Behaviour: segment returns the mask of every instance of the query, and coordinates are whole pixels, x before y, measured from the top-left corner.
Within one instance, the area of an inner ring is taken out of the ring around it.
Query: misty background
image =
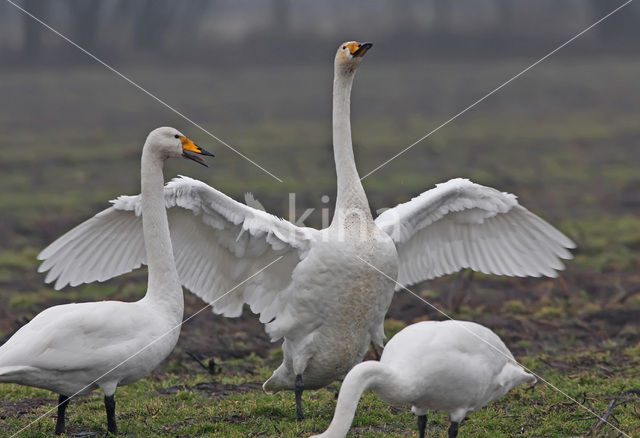
[[[601,18],[622,2],[602,0],[397,0],[356,0],[348,2],[333,0],[319,2],[284,0],[186,0],[177,2],[169,0],[23,0],[17,3],[89,51],[117,62],[146,62],[173,57],[194,62],[214,64],[219,60],[250,63],[263,62],[309,62],[325,52],[325,44],[333,46],[340,35],[362,35],[394,47],[388,57],[422,54],[446,56],[463,55],[490,56],[523,55],[523,49],[549,48]],[[91,62],[84,54],[70,48],[62,39],[52,37],[50,31],[28,16],[20,14],[12,4],[3,1],[0,5],[0,52],[16,62],[52,63]],[[582,47],[582,52],[634,52],[634,41],[640,34],[638,20],[640,8],[632,3],[624,12],[613,16],[583,38],[591,44]],[[249,53],[241,47],[251,47]]]

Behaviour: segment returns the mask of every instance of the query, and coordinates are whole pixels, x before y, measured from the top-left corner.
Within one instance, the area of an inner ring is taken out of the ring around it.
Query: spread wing
[[[385,211],[376,220],[376,224],[395,241],[400,260],[398,282],[404,285],[412,284],[468,268],[488,274],[516,276],[540,276],[557,277],[557,271],[565,269],[561,259],[571,259],[572,255],[567,249],[575,248],[575,244],[566,236],[542,219],[521,206],[514,195],[476,184],[464,179],[453,179],[421,194],[407,202]]]
[[[253,311],[261,314],[261,321],[268,321],[278,313],[279,293],[289,285],[293,269],[306,255],[317,230],[299,227],[265,212],[240,203],[199,181],[180,176],[165,187],[165,198],[177,271],[184,286],[212,305],[215,312],[230,316],[240,316],[243,303],[248,303]],[[55,281],[55,289],[96,281],[103,281],[137,268],[146,262],[141,215],[141,198],[137,196],[120,196],[113,205],[73,229],[52,243],[39,254],[38,258],[44,261],[39,268],[40,272],[49,271],[45,279],[48,283]],[[246,281],[250,277],[275,260],[273,265]]]

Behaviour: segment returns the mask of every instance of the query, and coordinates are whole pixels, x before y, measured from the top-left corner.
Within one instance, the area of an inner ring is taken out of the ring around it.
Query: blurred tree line
[[[321,2],[281,0],[20,0],[20,5],[89,51],[115,58],[136,59],[161,56],[176,56],[190,61],[233,58],[235,48],[250,45],[252,58],[258,57],[267,37],[271,45],[281,39],[282,57],[291,56],[295,48],[301,49],[298,56],[316,56],[319,48],[338,39],[371,35],[397,45],[399,53],[419,49],[436,54],[516,54],[524,47],[549,47],[576,33],[622,4],[624,0],[392,0],[326,0]],[[31,18],[23,14],[8,2],[0,2],[0,53],[21,62],[86,61],[86,57]],[[587,36],[595,43],[617,51],[638,49],[635,43],[640,35],[640,4],[631,4],[604,22]],[[275,54],[270,49],[268,55],[272,60]],[[247,55],[235,53],[237,59]]]

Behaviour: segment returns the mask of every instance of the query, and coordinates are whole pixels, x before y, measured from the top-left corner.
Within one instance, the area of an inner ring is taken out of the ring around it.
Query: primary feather
[[[520,205],[514,195],[483,186],[458,178],[436,186],[407,202],[385,211],[376,220],[376,224],[395,241],[400,259],[398,281],[405,286],[468,268],[488,274],[516,276],[541,276],[556,277],[558,270],[565,269],[561,259],[571,259],[572,255],[567,249],[576,247],[572,241],[549,224]]]

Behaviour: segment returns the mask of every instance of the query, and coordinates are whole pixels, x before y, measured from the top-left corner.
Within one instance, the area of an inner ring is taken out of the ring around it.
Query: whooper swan
[[[448,432],[450,438],[457,437],[459,424],[466,415],[501,397],[515,387],[526,382],[535,383],[537,379],[517,364],[511,353],[497,335],[489,329],[473,322],[449,320],[441,322],[432,321],[413,324],[400,331],[387,344],[379,361],[365,361],[353,367],[342,383],[334,416],[329,428],[323,433],[312,438],[345,438],[350,427],[360,398],[365,390],[370,389],[386,402],[392,404],[412,404],[412,412],[418,416],[419,438],[425,437],[428,410],[442,411],[450,414],[451,425]]]
[[[15,383],[47,389],[60,394],[55,434],[65,433],[65,411],[71,396],[88,393],[99,387],[103,391],[109,432],[117,434],[114,394],[117,386],[132,383],[147,375],[170,354],[178,340],[183,313],[183,294],[173,255],[164,200],[163,163],[168,158],[185,157],[204,164],[203,159],[194,154],[213,155],[198,147],[174,128],[163,127],[153,131],[148,135],[142,152],[140,210],[142,218],[141,232],[134,238],[139,240],[146,255],[148,267],[148,285],[146,295],[137,302],[108,301],[61,305],[48,308],[16,332],[0,349],[0,382]],[[118,230],[117,226],[103,230],[95,247],[98,257],[92,263],[112,264],[111,253],[101,253],[104,244],[113,239]],[[117,238],[127,238],[118,234]]]

